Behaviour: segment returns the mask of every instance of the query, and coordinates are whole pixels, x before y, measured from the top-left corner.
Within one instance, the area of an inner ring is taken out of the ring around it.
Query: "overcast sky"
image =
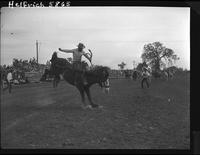
[[[93,52],[93,64],[106,65],[112,68],[118,68],[117,64],[123,61],[127,64],[126,68],[133,68],[132,61],[141,62],[141,56],[144,44],[151,43],[156,41],[160,41],[167,47],[173,49],[180,58],[176,65],[185,68],[190,69],[190,8],[166,7],[66,7],[64,8],[1,8],[1,64],[11,64],[13,58],[30,59],[28,58],[36,57],[36,40],[39,40],[39,63],[46,63],[47,60],[50,60],[51,56],[54,51],[58,51],[58,48],[71,49],[76,48],[77,44],[80,42],[84,43],[86,47],[85,51],[90,48]],[[73,55],[59,52],[57,56],[67,58]]]

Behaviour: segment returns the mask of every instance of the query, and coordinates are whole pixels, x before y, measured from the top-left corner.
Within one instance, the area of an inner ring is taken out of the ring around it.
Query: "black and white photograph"
[[[159,150],[163,149],[190,150],[190,42],[190,7],[166,7],[124,6],[73,6],[69,7],[1,7],[1,64],[0,68],[1,78],[1,148],[6,149],[140,149],[154,149]]]

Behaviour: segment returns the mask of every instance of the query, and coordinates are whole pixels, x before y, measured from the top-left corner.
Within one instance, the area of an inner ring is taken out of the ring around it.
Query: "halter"
[[[105,85],[106,82],[107,84],[107,81],[103,83],[103,87],[106,88],[110,88],[109,82],[108,85]],[[107,80],[108,80],[108,79],[107,78]]]

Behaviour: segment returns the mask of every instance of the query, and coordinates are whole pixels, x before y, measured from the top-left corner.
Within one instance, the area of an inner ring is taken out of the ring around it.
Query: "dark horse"
[[[84,71],[84,78],[86,79],[87,83],[88,84],[84,84],[83,78],[83,71],[73,69],[72,64],[67,61],[66,59],[60,58],[57,57],[57,53],[55,51],[52,56],[51,63],[50,71],[53,73],[54,77],[54,86],[56,86],[60,79],[60,75],[62,75],[65,80],[66,81],[70,84],[75,86],[79,91],[81,95],[82,101],[84,105],[84,107],[87,107],[85,103],[85,93],[86,93],[89,100],[90,106],[88,106],[89,108],[93,107],[91,108],[99,107],[99,105],[93,103],[91,97],[90,91],[90,87],[94,84],[100,84],[98,85],[102,88],[109,89],[109,78],[108,80],[109,74],[109,67],[97,66],[92,69],[88,71]],[[75,84],[74,78],[76,73],[77,79],[76,84]]]

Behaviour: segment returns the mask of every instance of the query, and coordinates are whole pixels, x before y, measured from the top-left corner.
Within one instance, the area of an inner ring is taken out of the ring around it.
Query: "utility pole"
[[[133,60],[133,70],[136,66],[136,62],[137,61]]]
[[[36,58],[38,64],[38,40],[36,40]]]

